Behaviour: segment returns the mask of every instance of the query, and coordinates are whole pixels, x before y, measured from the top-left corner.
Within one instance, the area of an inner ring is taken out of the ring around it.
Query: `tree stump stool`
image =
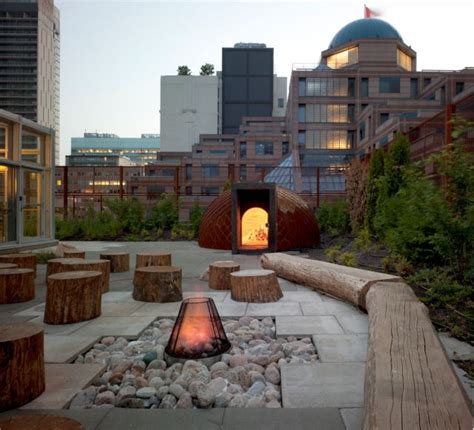
[[[79,263],[84,261],[84,259],[77,258],[71,259],[73,258],[64,258],[60,257],[62,258],[58,258],[52,259],[47,261],[46,282],[47,282],[48,275],[49,276],[56,273],[59,273],[64,270],[61,269],[62,265],[65,261],[70,262],[75,261],[73,262]]]
[[[100,260],[110,260],[110,270],[112,273],[125,272],[129,271],[129,253],[125,252],[109,252],[105,253],[100,253]]]
[[[0,269],[9,269],[18,268],[18,266],[17,264],[9,263],[0,263]]]
[[[22,253],[16,254],[8,254],[0,255],[0,263],[9,263],[16,264],[20,268],[26,268],[34,270],[34,275],[36,278],[36,269],[37,259],[36,255],[32,254]]]
[[[44,344],[44,338],[43,329],[38,325],[27,323],[15,323],[2,326],[0,330],[0,411],[4,411],[20,407],[38,397],[45,389]],[[4,428],[0,423],[0,428]]]
[[[181,301],[182,299],[182,289],[181,285],[182,277],[182,272],[181,268],[166,266],[150,266],[136,268],[133,282],[134,286],[133,295],[133,299],[138,301],[163,303]]]
[[[234,301],[257,303],[277,302],[283,295],[282,291],[279,285],[275,272],[271,270],[243,270],[241,271],[230,273],[231,285],[231,297]]]
[[[44,322],[48,324],[69,324],[89,320],[100,316],[101,312],[101,283],[102,273],[98,271],[72,271],[53,274],[48,277],[47,286],[46,302],[44,316]]]
[[[136,258],[136,268],[142,267],[155,266],[171,266],[172,262],[171,261],[171,253],[162,252],[154,251],[147,252],[137,253]]]
[[[85,251],[80,250],[76,249],[64,249],[63,253],[63,257],[66,258],[80,258],[85,259]]]
[[[0,429],[3,430],[85,430],[81,423],[66,417],[49,415],[17,415],[0,421]]]
[[[32,269],[20,268],[12,268],[10,269],[0,269],[0,304],[7,304],[24,302],[33,300],[35,296],[35,283],[34,272]]]
[[[78,271],[98,271],[102,273],[101,283],[102,293],[109,291],[110,267],[110,261],[106,260],[89,260],[77,259],[81,261],[76,261],[76,259],[66,259],[60,264],[59,269],[60,272]]]
[[[209,264],[209,288],[217,290],[231,290],[230,275],[233,272],[240,271],[240,265],[232,261],[217,261]]]

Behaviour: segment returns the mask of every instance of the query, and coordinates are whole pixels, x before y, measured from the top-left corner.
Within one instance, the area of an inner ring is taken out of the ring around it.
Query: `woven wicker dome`
[[[276,187],[277,217],[277,250],[282,251],[301,248],[310,248],[319,245],[320,237],[318,224],[312,211],[300,196],[286,188]],[[212,202],[204,214],[199,233],[199,246],[207,248],[228,250],[232,249],[232,227],[231,216],[232,204],[230,191],[226,191]]]

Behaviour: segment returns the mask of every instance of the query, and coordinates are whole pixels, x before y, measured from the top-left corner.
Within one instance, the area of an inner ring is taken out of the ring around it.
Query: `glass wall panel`
[[[8,158],[8,139],[7,141],[8,135],[8,130],[6,126],[2,126],[2,124],[0,124],[0,158]]]
[[[327,66],[333,69],[337,69],[348,66],[354,64],[358,63],[358,47],[353,47],[333,55],[327,57]]]
[[[42,173],[31,171],[24,171],[23,176],[23,237],[37,237],[41,236],[41,211],[42,201],[41,197],[42,193]]]
[[[37,164],[44,164],[44,154],[43,156],[44,145],[43,138],[26,130],[23,130],[22,135],[21,161],[25,161]]]
[[[408,71],[412,71],[412,58],[400,49],[397,49],[397,64],[404,69]]]
[[[351,149],[352,145],[351,143],[352,137],[347,130],[307,130],[306,133],[306,145],[305,145],[307,149],[342,149],[344,150]]]
[[[325,77],[319,78],[306,78],[306,85],[305,96],[348,96],[353,95],[353,89],[350,88],[352,84],[352,88],[354,82],[347,78],[329,78]]]
[[[348,105],[326,104],[306,104],[306,109],[305,122],[310,123],[346,123],[350,122],[349,111]]]
[[[7,242],[16,241],[17,237],[16,230],[16,221],[17,217],[16,210],[16,169],[6,166],[0,165],[0,242]]]

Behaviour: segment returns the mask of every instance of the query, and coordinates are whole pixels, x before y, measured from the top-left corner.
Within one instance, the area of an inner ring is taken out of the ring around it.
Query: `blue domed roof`
[[[380,19],[368,18],[364,18],[352,22],[343,27],[334,37],[329,45],[329,49],[333,49],[356,39],[396,39],[403,42],[402,38],[396,29],[388,23]]]

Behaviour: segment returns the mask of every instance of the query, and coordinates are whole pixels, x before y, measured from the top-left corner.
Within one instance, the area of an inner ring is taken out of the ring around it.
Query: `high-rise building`
[[[76,166],[90,165],[93,166],[118,165],[144,165],[156,162],[157,154],[160,150],[160,136],[156,134],[142,134],[141,137],[132,138],[128,137],[122,138],[115,134],[107,133],[89,133],[85,132],[83,137],[71,138],[71,155],[67,157],[67,165]]]
[[[286,93],[286,78],[277,78],[274,74],[274,48],[267,48],[265,44],[257,43],[236,43],[233,48],[222,48],[222,134],[238,134],[243,117],[263,117],[283,115],[285,111]],[[280,93],[278,97],[274,97],[274,93]]]
[[[55,161],[59,164],[59,89],[60,55],[59,49],[60,39],[60,16],[59,11],[54,4],[54,0],[1,0],[0,5],[0,108],[20,115],[55,130]]]

